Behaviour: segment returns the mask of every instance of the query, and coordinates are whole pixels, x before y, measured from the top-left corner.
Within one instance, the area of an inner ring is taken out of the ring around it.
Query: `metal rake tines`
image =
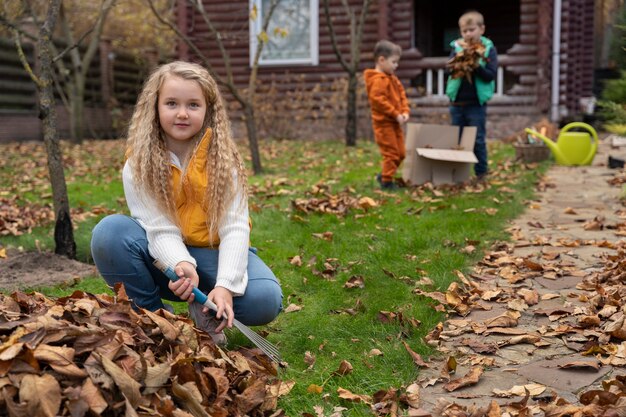
[[[233,323],[237,329],[239,329],[249,340],[266,354],[270,359],[280,363],[281,359],[278,348],[265,339],[260,335],[233,317]],[[201,291],[197,288],[193,287],[193,292],[196,302],[206,306],[212,310],[217,311],[217,306]],[[166,275],[168,279],[175,281],[179,279],[175,272],[169,267],[159,260],[155,260],[153,264]]]
[[[272,344],[260,335],[242,323],[235,319],[232,321],[236,328],[240,330],[245,336],[271,359],[279,363],[281,362],[281,357],[277,347]]]

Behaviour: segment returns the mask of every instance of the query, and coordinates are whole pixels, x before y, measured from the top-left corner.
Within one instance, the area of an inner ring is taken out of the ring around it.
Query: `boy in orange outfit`
[[[364,71],[364,78],[372,115],[372,123],[376,142],[383,157],[382,166],[382,173],[377,175],[377,179],[383,189],[395,189],[394,176],[399,166],[404,159],[406,154],[402,127],[409,119],[409,106],[404,88],[399,80],[394,74],[399,62],[402,51],[400,46],[385,40],[381,40],[376,45],[374,51],[375,69],[368,69]]]

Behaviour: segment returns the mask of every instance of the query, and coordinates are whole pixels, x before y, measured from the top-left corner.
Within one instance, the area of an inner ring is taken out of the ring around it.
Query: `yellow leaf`
[[[308,393],[317,394],[321,394],[324,388],[318,385],[312,384],[307,387],[307,391]]]
[[[249,17],[250,17],[250,20],[255,21],[257,18],[258,14],[258,10],[256,4],[254,4],[251,9]]]
[[[269,40],[269,38],[266,32],[264,31],[263,31],[258,35],[259,41],[261,41],[263,43],[267,43]]]
[[[6,248],[0,248],[0,258],[6,258]]]

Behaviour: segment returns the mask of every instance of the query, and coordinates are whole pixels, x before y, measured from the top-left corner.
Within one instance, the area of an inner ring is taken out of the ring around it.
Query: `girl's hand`
[[[225,327],[232,328],[234,316],[232,294],[229,290],[223,287],[216,286],[208,295],[208,298],[212,300],[217,305],[218,309],[215,318],[220,319],[224,318],[224,312],[227,317],[227,320],[223,320],[216,329],[216,333],[221,332]]]
[[[193,288],[198,286],[199,282],[199,278],[195,268],[191,263],[184,261],[177,264],[174,271],[179,278],[177,281],[170,281],[168,284],[168,288],[177,296],[182,300],[188,301],[189,303],[193,302],[195,297],[192,292]]]

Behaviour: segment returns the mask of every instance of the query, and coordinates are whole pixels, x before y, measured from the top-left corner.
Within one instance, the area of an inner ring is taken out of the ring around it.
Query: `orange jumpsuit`
[[[404,88],[399,80],[395,75],[391,75],[372,69],[366,69],[364,73],[365,84],[372,115],[372,121],[375,138],[383,158],[382,165],[382,182],[391,182],[399,166],[406,156],[403,131],[396,119],[399,114],[409,114],[409,106]]]

